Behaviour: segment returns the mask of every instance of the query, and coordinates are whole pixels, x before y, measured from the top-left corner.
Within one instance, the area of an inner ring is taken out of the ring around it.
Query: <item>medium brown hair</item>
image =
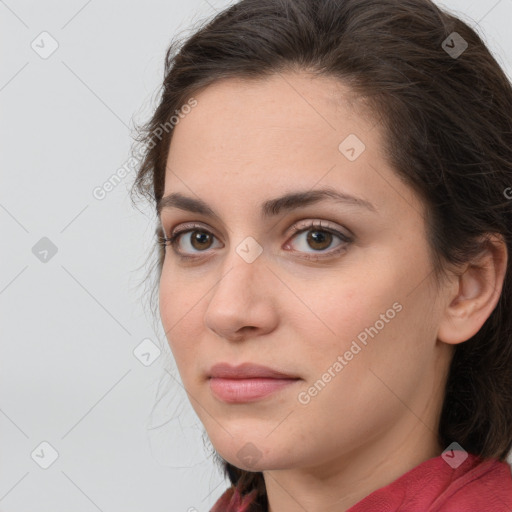
[[[141,128],[139,141],[146,149],[132,191],[157,203],[164,193],[165,167],[173,130],[169,130],[156,141],[154,135],[195,93],[223,78],[257,79],[290,70],[302,70],[340,80],[365,100],[384,127],[386,156],[397,174],[420,196],[427,206],[428,241],[437,284],[449,269],[469,261],[483,249],[487,233],[500,234],[511,252],[512,202],[504,192],[512,186],[512,88],[509,80],[474,28],[427,0],[242,0],[219,13],[184,41],[175,40],[167,51],[161,96],[153,117]],[[512,278],[509,258],[503,287],[498,304],[477,334],[456,346],[449,373],[438,432],[439,444],[446,447],[455,440],[469,453],[505,460],[512,445]],[[242,470],[218,457],[231,481],[243,494],[257,489],[253,510],[265,510],[268,505],[262,473]],[[458,57],[448,52],[456,43],[467,42],[467,48]],[[161,247],[157,264],[160,273],[165,251]]]

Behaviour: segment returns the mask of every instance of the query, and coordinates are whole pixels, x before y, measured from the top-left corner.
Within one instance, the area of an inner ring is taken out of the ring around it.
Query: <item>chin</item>
[[[289,468],[293,461],[277,450],[277,445],[266,443],[265,446],[249,440],[238,442],[230,440],[227,445],[223,444],[222,446],[212,443],[216,450],[223,459],[240,469],[251,472],[260,472],[264,470],[273,470]],[[282,444],[278,445],[282,448]]]

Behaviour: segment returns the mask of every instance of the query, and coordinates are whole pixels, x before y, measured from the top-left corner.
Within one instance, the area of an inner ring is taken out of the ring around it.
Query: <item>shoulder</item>
[[[484,459],[464,451],[463,461],[455,465],[440,456],[428,460],[417,466],[390,484],[373,492],[346,512],[409,512],[512,512],[512,473],[509,465],[496,459]]]
[[[242,495],[237,488],[232,485],[232,486],[224,491],[224,492],[216,502],[210,512],[250,512],[252,504],[256,497],[256,489],[250,492]]]
[[[471,469],[454,479],[430,506],[429,512],[448,512],[471,511],[508,512],[512,511],[512,473],[511,468],[507,463],[492,459],[481,459],[475,457]]]

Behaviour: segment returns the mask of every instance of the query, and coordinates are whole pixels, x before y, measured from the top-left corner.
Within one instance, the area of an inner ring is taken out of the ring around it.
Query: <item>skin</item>
[[[422,201],[399,179],[383,155],[383,128],[339,80],[290,72],[257,81],[230,79],[214,83],[194,96],[199,104],[175,126],[167,164],[164,196],[174,191],[206,202],[221,219],[165,207],[160,218],[167,236],[185,223],[193,222],[214,235],[210,245],[191,245],[191,231],[181,237],[179,251],[199,257],[193,262],[182,261],[171,247],[167,247],[160,282],[160,310],[162,322],[186,392],[216,451],[233,465],[251,471],[263,471],[271,511],[341,512],[424,461],[441,453],[445,447],[437,444],[436,436],[446,377],[455,344],[463,342],[479,330],[498,302],[506,264],[506,247],[498,242],[473,265],[462,268],[437,291],[428,250]],[[218,400],[210,391],[207,373],[212,364],[225,361],[235,365],[247,361],[261,364],[301,377],[299,381],[260,401],[234,405]],[[328,186],[371,202],[376,210],[326,200],[267,219],[260,216],[260,203],[292,191],[324,187]],[[309,390],[365,330],[397,303],[403,307],[361,349],[307,404],[299,403],[298,394]],[[335,236],[320,249],[306,241],[308,233],[292,234],[291,227],[317,221],[353,237],[348,244]],[[367,148],[352,162],[337,147],[350,134],[356,134]],[[263,250],[250,264],[236,252],[238,244],[251,235]],[[239,455],[250,449],[256,454],[251,463]],[[324,254],[317,262],[303,256]]]

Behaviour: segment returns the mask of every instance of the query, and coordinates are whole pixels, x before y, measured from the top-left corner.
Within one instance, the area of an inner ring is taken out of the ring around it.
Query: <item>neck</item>
[[[263,471],[269,504],[268,512],[295,512],[299,510],[310,512],[344,512],[374,491],[389,484],[407,472],[423,462],[442,453],[442,448],[438,445],[436,430],[431,429],[409,411],[404,414],[400,428],[395,424],[385,437],[380,436],[373,442],[368,442],[347,453],[340,457],[332,458],[312,467]]]

